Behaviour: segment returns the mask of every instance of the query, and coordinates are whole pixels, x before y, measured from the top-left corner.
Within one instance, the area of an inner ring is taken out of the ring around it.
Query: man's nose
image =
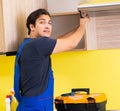
[[[45,26],[46,28],[50,28],[52,26],[48,23],[46,23]]]

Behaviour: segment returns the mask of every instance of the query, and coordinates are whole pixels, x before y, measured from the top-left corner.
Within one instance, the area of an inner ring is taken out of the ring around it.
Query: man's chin
[[[42,36],[49,37],[51,36],[47,34],[46,34]]]

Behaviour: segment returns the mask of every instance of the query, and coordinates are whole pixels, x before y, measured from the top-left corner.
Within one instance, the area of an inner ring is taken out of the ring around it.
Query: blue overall
[[[21,96],[20,91],[20,67],[18,62],[23,48],[29,41],[30,40],[32,39],[28,38],[26,39],[25,39],[18,52],[17,51],[15,66],[14,82],[14,84],[15,96],[18,101],[18,106],[16,111],[53,111],[53,98],[54,82],[53,73],[51,69],[50,72],[50,77],[48,83],[48,85],[46,89],[43,93],[38,96],[32,97],[27,97]]]

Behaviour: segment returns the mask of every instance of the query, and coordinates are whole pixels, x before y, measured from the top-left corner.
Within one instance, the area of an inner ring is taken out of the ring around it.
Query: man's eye
[[[51,25],[53,23],[51,22],[47,23]]]
[[[40,21],[40,24],[47,24],[51,25],[52,23],[53,22],[48,22],[48,23],[45,21]]]
[[[45,24],[45,22],[44,21],[40,21],[40,24]]]

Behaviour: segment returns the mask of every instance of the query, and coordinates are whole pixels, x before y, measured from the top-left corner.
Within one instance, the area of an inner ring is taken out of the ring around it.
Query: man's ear
[[[30,24],[30,30],[33,31],[34,31],[35,26],[32,24]]]

